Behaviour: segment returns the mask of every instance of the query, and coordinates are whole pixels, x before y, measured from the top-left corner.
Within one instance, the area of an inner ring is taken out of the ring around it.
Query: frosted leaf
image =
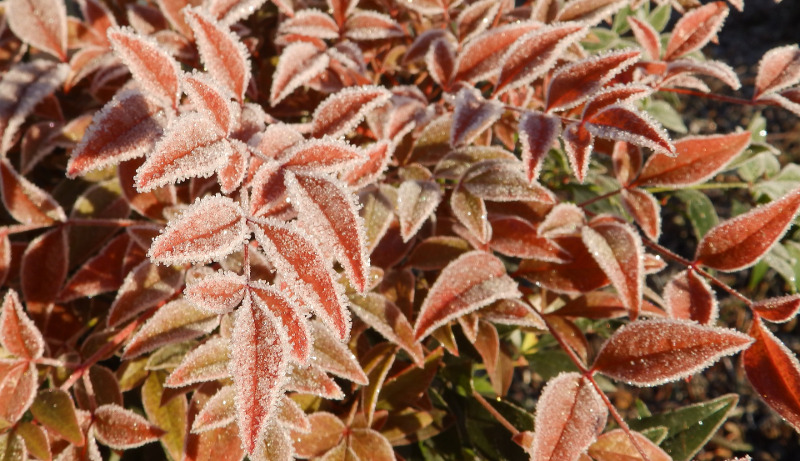
[[[324,455],[329,450],[338,444],[343,435],[347,429],[343,422],[330,412],[318,411],[308,416],[311,425],[311,429],[308,434],[295,434],[294,447],[296,452],[296,456],[303,458],[310,458]],[[341,459],[348,459],[343,456]]]
[[[45,226],[49,225],[57,221],[62,222],[67,220],[65,212],[52,196],[29,181],[15,170],[7,158],[3,158],[0,162],[0,191],[4,208],[14,219],[23,224]]]
[[[346,88],[333,94],[320,103],[317,107],[312,117],[311,135],[318,138],[327,135],[336,138],[349,133],[361,122],[366,114],[376,107],[381,105],[388,101],[391,95],[386,89],[376,86],[363,86]]]
[[[182,13],[183,8],[189,6],[195,6],[201,2],[194,0],[155,0],[158,7],[157,11],[167,19],[174,29],[178,31],[183,35],[187,37],[192,37],[192,31],[187,24]]]
[[[198,8],[189,8],[184,10],[185,17],[195,36],[195,40],[203,62],[209,74],[217,81],[232,92],[234,96],[240,103],[244,101],[244,94],[247,89],[251,73],[248,52],[238,37],[225,26],[219,23]]]
[[[460,38],[460,42],[467,42],[472,38],[483,32],[491,26],[500,9],[500,3],[494,0],[480,0],[465,7],[459,14],[456,19],[456,29]]]
[[[444,179],[459,180],[469,168],[478,163],[488,160],[503,160],[513,162],[517,160],[513,153],[499,146],[476,146],[472,145],[457,149],[450,152],[436,164],[435,175],[437,179]]]
[[[239,205],[229,198],[220,196],[211,196],[197,201],[177,219],[170,222],[166,229],[153,243],[147,255],[154,261],[163,264],[180,264],[188,262],[212,261],[221,259],[240,247],[248,234],[246,222]]]
[[[354,428],[350,434],[348,456],[350,452],[362,460],[369,459],[373,461],[392,461],[396,459],[395,453],[392,445],[383,434],[375,430],[368,428]]]
[[[25,360],[0,360],[0,373],[4,378],[0,383],[0,417],[14,425],[27,411],[35,399],[38,385],[38,373],[34,362]]]
[[[213,273],[186,287],[184,295],[188,301],[198,308],[216,315],[222,315],[230,312],[240,304],[245,293],[246,285],[246,279],[242,276],[229,272],[224,271]]]
[[[628,315],[628,311],[620,297],[616,293],[601,291],[594,291],[575,298],[569,301],[555,313],[559,316],[566,317],[585,317],[591,319],[607,319],[620,318]],[[664,311],[643,299],[642,312],[652,316],[664,316]]]
[[[139,91],[124,90],[102,108],[94,117],[82,140],[72,152],[67,167],[67,175],[72,178],[78,175],[141,156],[151,149],[156,140],[161,136],[165,120],[164,114],[160,107],[143,96]]]
[[[129,273],[125,278],[110,309],[107,320],[108,327],[113,327],[122,323],[170,298],[179,288],[183,281],[182,272],[170,266],[160,266],[145,260]]]
[[[641,173],[634,184],[641,186],[669,186],[678,187],[702,183],[724,169],[727,164],[741,153],[750,145],[751,137],[749,132],[742,132],[721,135],[693,136],[685,137],[675,142],[676,157],[660,156],[651,156],[646,163]]]
[[[290,391],[317,396],[330,400],[340,400],[344,398],[344,394],[336,382],[317,366],[312,364],[302,368],[298,367],[294,364],[290,364],[285,387],[286,391]]]
[[[642,166],[642,152],[639,147],[623,142],[615,142],[612,154],[612,160],[614,171],[614,175],[620,184],[629,188],[633,181],[639,176]]]
[[[362,152],[366,158],[360,165],[350,168],[343,172],[342,179],[354,188],[360,188],[377,181],[381,174],[387,169],[395,151],[395,145],[390,140],[382,140],[365,147]]]
[[[525,111],[518,124],[519,138],[522,148],[522,161],[524,165],[527,179],[531,183],[537,180],[545,157],[557,141],[561,131],[561,120],[555,117],[538,112]]]
[[[288,359],[288,348],[286,335],[270,312],[259,305],[255,305],[245,302],[242,308],[238,310],[231,341],[231,357],[229,368],[236,389],[235,402],[238,426],[244,448],[251,454],[255,452],[257,443],[264,435],[264,431],[274,415],[276,404],[282,393]]]
[[[580,23],[563,23],[544,26],[525,35],[515,42],[504,55],[501,69],[494,92],[497,94],[528,84],[550,70],[568,46],[576,42],[588,32],[587,27]]]
[[[377,187],[364,189],[359,195],[360,208],[359,212],[364,222],[366,250],[368,254],[372,252],[386,233],[391,225],[394,218],[394,211],[395,206],[389,198]]]
[[[326,3],[337,25],[341,28],[344,24],[347,18],[352,15],[358,3],[358,0],[326,0]]]
[[[28,245],[23,255],[20,269],[21,285],[22,294],[28,309],[34,312],[44,312],[48,305],[54,302],[67,276],[70,250],[67,228],[58,226],[32,240]]]
[[[514,216],[501,216],[490,220],[492,228],[492,238],[489,244],[492,250],[508,256],[561,263],[571,260],[571,256],[551,240],[537,235],[537,228],[521,218]]]
[[[283,211],[290,207],[284,182],[285,170],[280,165],[275,162],[267,162],[259,167],[251,182],[252,192],[249,205],[251,216],[269,216]]]
[[[332,334],[328,327],[317,321],[312,321],[311,323],[314,340],[311,362],[322,369],[335,375],[361,385],[367,385],[369,381],[355,356],[350,350],[346,344]]]
[[[366,252],[366,245],[364,231],[364,224],[358,212],[353,195],[346,189],[345,185],[336,180],[319,175],[310,175],[287,172],[285,177],[286,185],[294,207],[300,215],[300,220],[322,246],[332,252],[344,268],[352,284],[360,293],[365,290],[368,277],[369,258]]]
[[[779,199],[751,210],[719,224],[708,231],[698,244],[695,256],[695,263],[723,271],[737,271],[753,265],[779,241],[791,225],[794,217],[800,208],[800,189],[795,189]]]
[[[257,143],[255,147],[256,152],[260,153],[266,160],[274,160],[280,158],[292,158],[283,154],[286,150],[304,140],[303,135],[291,126],[283,123],[277,123],[269,125],[263,133],[257,139]]]
[[[800,295],[791,295],[775,298],[771,298],[754,303],[751,307],[753,311],[757,313],[765,320],[776,323],[783,323],[788,321],[795,317],[800,309]]]
[[[480,313],[480,318],[488,322],[507,325],[513,325],[546,330],[547,327],[540,315],[534,313],[533,309],[522,300],[514,299],[502,299],[482,309]]]
[[[225,165],[232,153],[232,146],[225,138],[225,133],[218,128],[214,120],[201,113],[191,112],[182,115],[170,125],[142,166],[137,170],[136,184],[139,191],[146,192],[158,187],[184,180],[190,177],[208,177]]]
[[[247,143],[257,134],[264,130],[268,121],[271,123],[274,121],[271,116],[267,115],[259,104],[247,102],[240,106],[238,117],[234,124],[230,137],[238,140]],[[233,104],[231,109],[236,109],[237,105]]]
[[[660,205],[654,196],[648,192],[638,189],[632,188],[630,189],[623,189],[621,193],[622,203],[626,211],[633,217],[635,221],[649,238],[654,241],[658,241],[661,231]]]
[[[41,59],[29,62],[16,64],[9,70],[3,74],[0,83],[0,131],[2,135],[0,139],[0,154],[5,155],[13,145],[18,130],[28,116],[43,99],[53,93],[66,79],[69,72],[69,66],[65,64],[58,64]],[[64,5],[59,0],[58,5]]]
[[[214,0],[207,6],[211,15],[219,19],[222,24],[231,25],[249,17],[255,12],[259,10],[266,0]]]
[[[800,364],[794,352],[779,340],[759,319],[755,319],[748,333],[755,339],[755,343],[742,354],[742,361],[747,377],[756,393],[773,409],[796,430],[800,429],[800,377]]]
[[[137,447],[156,440],[166,432],[150,424],[145,418],[134,412],[115,404],[105,404],[98,407],[92,414],[92,428],[98,440],[103,444],[117,450],[122,450]]]
[[[675,275],[664,288],[663,297],[668,315],[673,319],[692,320],[705,325],[715,325],[718,315],[718,306],[716,296],[706,280],[692,270],[685,270]]]
[[[124,350],[123,359],[130,359],[164,346],[196,338],[213,331],[219,324],[219,316],[204,310],[197,308],[184,299],[179,299],[170,302],[161,307],[132,338]]]
[[[441,0],[409,0],[402,3],[403,6],[424,16],[432,16],[443,13],[446,8]]]
[[[285,427],[280,421],[270,420],[264,430],[264,437],[258,441],[255,453],[250,457],[254,461],[293,461],[296,459],[292,439],[289,432],[289,428]]]
[[[674,27],[664,54],[664,60],[670,61],[697,50],[706,45],[717,33],[721,28],[729,12],[728,6],[723,1],[716,1],[695,9],[681,17]]]
[[[456,96],[453,120],[450,130],[450,146],[455,147],[469,144],[499,119],[503,112],[503,106],[500,102],[492,100],[485,100],[477,90],[464,87]]]
[[[296,430],[302,432],[309,432],[311,428],[309,419],[300,405],[288,396],[282,396],[278,405],[277,412],[278,417],[281,423],[285,425],[291,430]]]
[[[631,437],[622,429],[614,429],[599,436],[596,442],[588,448],[588,452],[592,458],[601,461],[608,461],[620,459],[626,459],[639,461],[645,459],[652,461],[671,461],[674,459],[656,444],[641,433],[632,431],[630,433],[635,440],[635,444],[631,441]],[[638,449],[642,450],[647,458],[643,458]]]
[[[163,107],[177,109],[181,90],[180,86],[181,80],[180,76],[181,72],[177,63],[157,42],[149,37],[140,36],[129,29],[122,29],[118,28],[108,31],[108,37],[113,47],[114,52],[129,69],[133,77],[139,85],[144,93],[153,98]]]
[[[231,139],[227,141],[232,149],[227,163],[217,171],[217,178],[220,185],[221,192],[224,194],[231,194],[242,185],[248,172],[247,169],[249,165],[250,155],[251,154],[248,145],[236,139]]]
[[[425,31],[416,36],[412,44],[407,48],[402,61],[403,64],[407,64],[424,59],[428,53],[433,43],[438,40],[442,39],[452,43],[456,40],[447,29],[433,28]]]
[[[607,275],[612,284],[630,311],[629,315],[632,321],[637,318],[641,307],[643,289],[644,271],[643,262],[644,252],[640,237],[630,225],[614,221],[608,222],[603,222],[595,218],[589,225],[582,228],[582,238],[584,243],[597,263]]]
[[[12,252],[12,246],[7,232],[0,231],[0,284],[3,284],[6,280],[9,274],[11,268]]]
[[[404,242],[408,242],[417,233],[424,223],[436,210],[442,198],[442,196],[439,185],[432,181],[413,181],[409,180],[403,182],[398,189],[397,208],[397,213],[401,228],[401,233]]]
[[[344,25],[344,35],[351,40],[362,41],[380,40],[385,39],[403,37],[406,35],[403,29],[393,18],[386,14],[375,11],[367,10],[361,10],[349,15]]]
[[[34,360],[40,358],[44,351],[44,340],[41,333],[25,312],[16,292],[10,289],[3,300],[2,313],[0,317],[0,342],[5,350],[15,356],[29,360]]]
[[[752,338],[732,329],[703,326],[690,321],[665,319],[632,322],[616,331],[602,347],[598,353],[592,369],[615,379],[637,386],[653,386],[677,380],[692,375],[709,366],[722,357],[728,356],[747,348],[752,342]]]
[[[759,102],[766,102],[773,103],[785,109],[790,111],[796,115],[800,115],[800,88],[791,88],[793,89],[786,90],[780,94],[770,94],[760,97]]]
[[[529,259],[523,260],[520,264],[517,275],[558,293],[588,293],[609,284],[609,279],[584,244],[580,237],[570,236],[553,239],[557,244],[573,257],[568,263],[558,263]]]
[[[270,105],[275,106],[299,87],[307,84],[326,70],[330,61],[330,57],[312,44],[304,42],[297,42],[289,45],[284,49],[278,62],[273,76],[270,94]]]
[[[206,74],[196,72],[183,78],[183,82],[186,92],[189,96],[189,101],[196,110],[203,113],[217,123],[218,130],[224,133],[230,133],[233,128],[235,119],[230,103],[227,89],[223,89]]]
[[[547,87],[546,111],[550,112],[568,109],[577,106],[601,88],[618,74],[639,60],[641,53],[637,50],[622,50],[599,54],[564,66],[554,74]]]
[[[582,120],[587,120],[608,106],[616,104],[622,104],[645,98],[654,92],[652,88],[643,85],[631,84],[625,85],[615,85],[607,88],[597,93],[585,104],[582,116]]]
[[[530,201],[551,204],[556,201],[554,195],[547,189],[536,183],[530,183],[525,176],[518,161],[494,160],[487,160],[477,163],[465,172],[461,182],[462,187],[483,200],[505,202]]]
[[[337,282],[329,262],[323,257],[320,249],[308,235],[299,230],[274,221],[263,220],[254,226],[255,236],[270,260],[289,283],[292,291],[300,296],[308,308],[312,309],[336,334],[342,340],[348,337],[350,329],[350,320],[342,287]]]
[[[541,28],[542,24],[536,21],[525,21],[492,28],[465,43],[458,56],[454,81],[463,81],[473,83],[480,80],[486,80],[500,71],[500,65],[507,50],[521,37],[530,32]]]
[[[288,347],[291,359],[300,364],[305,364],[309,359],[312,341],[307,316],[304,309],[294,300],[278,291],[275,287],[260,281],[250,283],[249,289],[250,296],[253,304],[261,308],[269,311],[280,328],[287,336]]]
[[[575,175],[579,182],[583,183],[588,173],[589,165],[594,145],[594,139],[593,132],[588,129],[587,125],[580,123],[572,123],[565,128],[563,135],[564,147],[571,167]]]
[[[339,38],[339,27],[330,15],[316,9],[310,8],[296,12],[294,16],[282,22],[279,27],[278,31],[278,35],[294,34],[326,40]]]
[[[650,60],[658,60],[661,55],[661,43],[659,34],[649,22],[637,18],[633,16],[628,16],[627,19],[629,25],[637,41],[646,52]]]
[[[64,138],[71,134],[71,127],[66,127],[62,122],[47,122],[43,121],[33,123],[26,129],[24,134],[20,143],[20,170],[24,175],[29,173],[58,147],[72,148],[75,145],[71,142],[65,142]],[[83,117],[83,120],[90,120],[90,117]],[[80,120],[72,125],[74,126],[80,123]]]
[[[176,388],[196,383],[214,381],[230,377],[228,366],[230,350],[230,339],[215,336],[189,352],[167,378],[164,386]]]
[[[721,81],[736,91],[741,88],[741,84],[733,68],[722,62],[709,60],[701,62],[690,60],[678,60],[669,63],[667,67],[666,75],[661,84],[663,86],[673,85],[678,86],[679,78],[692,74],[699,74],[713,77]]]
[[[456,54],[455,46],[449,41],[445,39],[437,39],[431,44],[425,57],[425,63],[431,77],[436,83],[446,89],[449,88],[451,80],[455,70],[455,64]],[[497,3],[492,0],[487,0],[493,3],[499,7]]]
[[[482,243],[488,243],[491,238],[491,228],[487,219],[488,215],[484,200],[476,196],[462,187],[458,187],[451,193],[450,207],[454,216],[469,232],[472,236]]]
[[[790,87],[800,82],[800,47],[796,44],[773,48],[765,54],[759,63],[758,72],[755,83],[755,90],[753,99],[756,100],[763,95],[777,92]]]
[[[63,62],[67,61],[67,39],[68,29],[65,3],[59,0],[8,0],[5,5],[5,17],[12,32],[25,42],[37,48],[47,52],[57,57]]]
[[[624,7],[628,2],[624,0],[572,0],[565,5],[558,13],[556,19],[559,21],[583,21],[589,23],[595,24],[601,21],[604,17],[608,17]]]
[[[528,451],[532,453],[531,460],[536,461],[576,460],[580,454],[592,444],[606,425],[608,410],[601,397],[588,380],[575,373],[562,373],[549,381],[542,391],[536,406],[536,413],[534,425],[536,429]]]
[[[194,419],[191,429],[192,433],[200,433],[214,429],[224,427],[234,421],[236,417],[236,409],[234,405],[236,389],[232,384],[221,388],[208,400]]]
[[[516,283],[506,273],[505,268],[500,260],[488,253],[477,251],[473,251],[460,256],[449,264],[442,272],[430,290],[420,310],[414,329],[416,340],[428,336],[432,331],[455,318],[469,313],[500,299],[520,297]]]
[[[586,120],[586,128],[594,135],[601,138],[627,142],[636,145],[649,148],[657,153],[671,156],[675,156],[675,148],[672,144],[666,131],[653,119],[645,113],[636,110],[628,104],[614,104],[603,109]]]
[[[385,297],[376,293],[369,293],[364,296],[351,295],[351,308],[365,323],[378,332],[385,338],[404,349],[419,367],[423,367],[424,357],[422,345],[415,341],[412,327],[408,320],[399,308],[392,302]]]

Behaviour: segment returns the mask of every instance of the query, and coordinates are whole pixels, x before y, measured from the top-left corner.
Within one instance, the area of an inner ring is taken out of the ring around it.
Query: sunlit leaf
[[[751,306],[754,311],[760,315],[762,319],[772,322],[781,323],[788,321],[796,316],[800,306],[800,294],[767,299],[756,302]]]
[[[179,459],[182,454],[187,432],[188,405],[186,396],[182,395],[172,398],[167,402],[163,402],[165,391],[163,384],[165,376],[165,372],[151,372],[142,387],[142,403],[148,419],[166,432],[159,438],[165,451],[174,459]]]
[[[729,11],[727,4],[721,1],[716,1],[695,9],[681,17],[675,25],[666,48],[664,56],[664,60],[673,60],[703,47],[714,37],[721,28]]]
[[[228,366],[230,350],[228,338],[214,337],[196,348],[187,354],[181,363],[170,375],[164,383],[169,387],[178,387],[200,382],[213,381],[229,377]]]
[[[184,290],[185,297],[194,305],[210,313],[218,315],[227,313],[231,311],[240,304],[244,295],[246,286],[246,279],[239,275],[227,272],[218,272],[208,275],[201,280],[189,286]]]
[[[196,338],[213,331],[219,324],[219,316],[196,307],[184,299],[179,299],[170,302],[161,307],[144,325],[129,342],[125,349],[123,357],[129,359],[163,346]]]
[[[333,137],[338,137],[347,133],[357,126],[368,112],[389,100],[390,93],[381,87],[369,86],[361,87],[344,89],[325,99],[317,108],[313,114],[311,132],[312,136],[319,137],[326,135]]]
[[[146,419],[130,410],[117,405],[101,405],[93,412],[93,428],[98,440],[105,445],[117,449],[125,449],[137,447],[155,440],[163,435],[164,431],[150,424]]]
[[[796,44],[775,48],[767,52],[759,62],[758,71],[755,82],[755,90],[753,98],[756,101],[760,96],[777,92],[783,90],[800,82],[800,49]]]
[[[83,446],[85,442],[84,434],[81,430],[76,414],[75,406],[70,395],[65,391],[58,389],[48,389],[39,392],[31,407],[31,412],[36,420],[49,430],[55,432],[70,442],[78,446]]]
[[[652,461],[672,461],[673,458],[647,437],[641,433],[635,432],[630,433],[636,441],[632,441],[630,436],[621,429],[614,429],[598,437],[597,441],[588,448],[589,455],[596,461],[615,461],[623,459],[633,461],[647,460]],[[639,450],[643,450],[646,458],[643,458]]]
[[[291,43],[285,48],[277,64],[272,80],[270,95],[270,104],[274,106],[284,99],[300,86],[306,84],[323,72],[328,66],[330,60],[327,54],[323,53],[312,44],[304,42]]]
[[[645,113],[634,109],[626,104],[614,104],[599,111],[586,120],[586,127],[594,135],[601,138],[627,142],[635,145],[649,148],[658,153],[670,156],[675,154],[676,148],[671,142],[668,135],[662,127]]]
[[[24,41],[38,48],[54,55],[62,61],[67,61],[67,21],[65,4],[58,0],[9,0],[5,7],[5,16],[8,21],[8,25],[14,33]]]
[[[10,289],[4,298],[0,318],[0,343],[6,351],[18,357],[29,360],[33,360],[41,357],[44,351],[44,340],[42,334],[25,312],[16,292]]]
[[[519,120],[519,137],[522,148],[522,159],[528,181],[532,182],[538,178],[544,159],[557,140],[561,131],[561,122],[558,118],[540,113],[526,111]]]
[[[716,297],[709,284],[693,270],[679,272],[673,277],[664,289],[663,297],[666,305],[666,309],[671,318],[697,321],[699,324],[714,325],[718,315],[718,307]]]
[[[369,293],[364,296],[351,296],[351,309],[366,323],[390,341],[398,345],[406,351],[419,366],[423,361],[423,350],[420,344],[415,341],[412,326],[399,308],[385,297],[375,293]]]

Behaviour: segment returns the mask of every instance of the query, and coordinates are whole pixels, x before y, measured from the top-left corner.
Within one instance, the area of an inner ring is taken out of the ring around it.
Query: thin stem
[[[600,389],[599,385],[594,378],[593,373],[583,375],[594,387],[606,405],[615,421],[626,434],[636,450],[638,451],[645,461],[650,461],[650,459],[647,455],[634,436],[630,428],[616,409],[606,394]]]
[[[744,182],[732,182],[730,183],[714,183],[698,184],[689,186],[681,187],[681,190],[689,189],[698,190],[715,190],[728,189],[749,188],[751,184]],[[676,187],[645,187],[644,190],[651,193],[655,193],[675,191]]]
[[[477,391],[473,389],[472,394],[475,399],[502,425],[514,436],[518,435],[519,431],[505,418],[488,402]]]
[[[619,189],[597,196],[591,199],[585,201],[577,205],[577,207],[584,208],[592,204],[610,197],[612,197],[621,193],[623,189]]]
[[[736,104],[749,106],[768,105],[776,105],[769,102],[754,102],[752,100],[710,93],[705,93],[700,91],[681,88],[658,88],[657,91],[667,92],[687,95],[691,96],[700,97],[707,99]]]
[[[144,223],[144,221],[133,220],[129,219],[104,219],[82,218],[70,218],[67,223],[71,225],[78,226],[108,227],[127,227],[138,224]]]

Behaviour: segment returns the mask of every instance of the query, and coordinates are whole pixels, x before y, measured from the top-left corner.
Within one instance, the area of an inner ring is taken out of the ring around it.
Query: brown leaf
[[[782,297],[772,298],[756,302],[751,306],[754,312],[758,313],[764,320],[776,323],[781,323],[789,321],[796,316],[800,306],[800,295],[791,295]]]
[[[120,450],[134,448],[158,439],[166,432],[150,424],[146,419],[130,410],[117,405],[101,405],[93,412],[93,428],[98,440],[111,448]]]
[[[23,224],[47,226],[57,221],[66,221],[66,215],[64,211],[52,196],[29,181],[17,172],[5,157],[0,162],[0,190],[5,209],[14,219]]]
[[[419,339],[429,335],[432,331],[451,320],[474,311],[499,299],[519,297],[516,283],[506,273],[505,268],[500,260],[490,254],[480,251],[474,251],[462,255],[451,263],[443,270],[430,290],[420,310],[414,329],[415,338]]]
[[[227,426],[235,420],[236,416],[236,408],[234,404],[236,393],[236,389],[234,385],[224,386],[207,401],[200,411],[195,417],[192,426],[192,433],[202,433],[210,430]]]
[[[722,222],[707,232],[698,245],[695,257],[695,263],[723,271],[736,271],[750,266],[760,259],[785,233],[791,225],[794,217],[800,208],[800,189],[795,189],[783,197],[768,204],[757,207],[734,218]]]
[[[31,45],[54,55],[64,63],[67,59],[67,21],[65,4],[58,0],[9,0],[5,7],[5,16],[12,31],[25,42]]]
[[[757,100],[760,96],[781,91],[794,85],[800,82],[800,48],[795,44],[774,48],[767,52],[759,62],[758,71],[755,82],[755,88],[753,99]]]
[[[455,147],[469,144],[499,119],[503,112],[503,105],[497,101],[484,99],[477,90],[465,88],[456,95],[453,119],[450,131],[450,146]]]
[[[123,265],[131,239],[127,233],[123,233],[114,238],[107,244],[93,257],[84,263],[66,284],[57,297],[59,301],[64,302],[83,297],[90,297],[102,293],[118,289],[124,281]]]
[[[402,183],[398,189],[397,208],[397,215],[400,222],[401,233],[404,242],[408,242],[419,230],[427,219],[433,215],[437,208],[441,200],[442,196],[439,185],[433,181],[419,181],[407,180]]]
[[[14,360],[0,359],[0,373],[4,378],[0,383],[0,417],[6,424],[13,425],[19,421],[31,405],[35,398],[38,385],[38,376],[36,366],[32,361],[24,360]]]
[[[523,21],[490,29],[467,42],[462,48],[458,56],[454,80],[473,83],[480,80],[487,80],[490,76],[495,75],[500,71],[500,65],[507,50],[522,36],[541,27],[540,23],[536,21]]]
[[[186,354],[179,366],[175,368],[165,382],[167,387],[181,387],[196,383],[214,381],[230,377],[228,369],[229,358],[230,354],[229,339],[215,336]]]
[[[496,160],[486,160],[475,164],[466,171],[462,177],[460,186],[464,188],[477,197],[487,201],[504,202],[537,202],[550,204],[556,201],[552,192],[536,183],[530,183],[525,176],[518,161]]]
[[[731,329],[703,326],[690,321],[661,319],[635,322],[624,326],[618,330],[607,340],[598,353],[592,369],[615,379],[637,386],[653,386],[677,380],[692,375],[709,366],[722,357],[728,356],[745,349],[752,344],[752,337]]]
[[[435,82],[444,88],[449,88],[450,82],[455,71],[456,59],[456,51],[454,46],[449,40],[442,38],[434,41],[431,45],[425,57],[425,62],[431,77]],[[489,2],[499,6],[494,0],[483,0],[482,4]]]
[[[368,293],[364,296],[354,295],[350,297],[351,303],[350,307],[363,321],[387,339],[405,350],[418,366],[422,366],[424,359],[422,345],[415,341],[412,327],[408,320],[396,305],[385,297],[376,293]]]
[[[595,23],[600,21],[603,17],[607,17],[622,8],[627,3],[619,0],[571,0],[560,10],[556,18],[558,21],[584,21],[590,23]]]
[[[506,255],[514,257],[561,263],[571,261],[571,256],[551,240],[537,235],[535,226],[521,218],[510,216],[501,216],[490,220],[492,231],[492,238],[489,244],[493,250]]]
[[[349,380],[357,384],[367,385],[369,381],[356,358],[345,343],[335,336],[328,328],[318,321],[312,321],[311,323],[314,339],[312,355],[316,357],[315,365],[324,370],[342,378]]]
[[[630,433],[636,441],[632,441],[630,436],[621,429],[614,429],[599,436],[597,440],[588,448],[588,452],[592,459],[598,461],[619,461],[623,460],[630,461],[672,461],[673,458],[644,435],[638,432],[631,431]],[[643,458],[639,450],[643,451],[646,458]]]
[[[296,364],[290,364],[289,371],[287,375],[286,390],[320,397],[330,400],[341,400],[345,396],[341,389],[332,378],[331,378],[320,368],[313,364],[302,368],[297,367]]]
[[[22,359],[33,360],[40,358],[44,351],[44,338],[39,330],[25,312],[16,292],[10,289],[4,298],[0,320],[0,343],[7,352]]]
[[[544,160],[561,133],[561,120],[555,117],[538,112],[526,111],[519,120],[519,138],[522,148],[522,161],[524,165],[527,178],[530,183],[537,180]]]
[[[330,15],[321,11],[314,9],[304,9],[295,13],[293,17],[287,19],[281,22],[278,31],[279,35],[294,34],[326,40],[335,39],[339,37],[339,27]]]
[[[183,280],[182,272],[170,266],[160,266],[145,260],[128,274],[119,290],[108,314],[107,322],[110,327],[118,325],[170,298],[179,288]]]
[[[666,48],[664,59],[668,61],[675,59],[699,49],[706,45],[720,30],[729,11],[728,5],[721,1],[716,1],[695,9],[681,17],[675,25]]]
[[[23,297],[29,310],[36,312],[44,312],[44,307],[55,301],[67,277],[70,250],[67,237],[67,229],[63,227],[55,228],[36,238],[28,245],[22,258],[21,271],[21,285]]]
[[[212,332],[219,324],[219,316],[196,307],[184,299],[179,299],[170,302],[161,307],[142,327],[131,339],[124,351],[123,359],[131,359],[140,355],[154,350],[163,346],[193,339]]]
[[[76,446],[83,446],[85,442],[85,437],[80,427],[72,397],[65,390],[57,389],[46,389],[39,392],[30,409],[35,420],[50,431],[54,432]]]
[[[479,0],[468,5],[457,15],[455,28],[458,32],[459,40],[462,43],[467,42],[472,38],[483,32],[489,28],[500,10],[501,4],[494,0]]]
[[[575,236],[555,238],[554,242],[571,255],[573,259],[566,263],[557,263],[527,259],[522,261],[516,274],[534,283],[538,283],[547,289],[562,293],[587,293],[608,284],[609,280],[606,274],[597,263],[592,255],[587,249],[581,238]]]
[[[485,201],[471,193],[463,187],[458,187],[451,193],[450,207],[453,214],[463,226],[465,226],[469,233],[481,243],[488,243],[491,238],[491,228],[487,218],[488,218]]]
[[[643,190],[633,188],[631,189],[623,189],[621,193],[622,203],[624,207],[631,215],[642,230],[651,240],[658,241],[661,231],[661,226],[660,205],[653,195]]]
[[[346,88],[326,98],[316,109],[312,117],[311,136],[318,137],[328,135],[334,138],[342,136],[348,133],[357,126],[368,112],[389,100],[390,94],[385,88],[374,86],[362,86],[353,88]]]
[[[322,455],[329,450],[338,444],[343,435],[346,427],[342,421],[334,415],[330,413],[322,411],[318,411],[309,416],[309,420],[312,428],[308,434],[294,434],[293,439],[296,456],[304,458],[309,458]]]
[[[402,27],[390,16],[376,11],[362,10],[349,15],[344,25],[345,30],[344,34],[348,39],[359,41],[379,40],[391,38],[403,37],[405,34]]]
[[[664,289],[663,297],[666,305],[666,310],[671,318],[696,321],[701,324],[708,325],[715,325],[718,315],[718,306],[716,297],[709,284],[693,270],[686,270],[675,275]]]

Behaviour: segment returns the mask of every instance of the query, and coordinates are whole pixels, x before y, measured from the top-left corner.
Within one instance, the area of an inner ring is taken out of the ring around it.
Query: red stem
[[[768,105],[776,105],[769,102],[756,102],[751,100],[711,93],[705,93],[700,91],[681,88],[658,88],[657,91],[668,92],[687,95],[691,96],[700,97],[707,99],[736,104],[749,106]]]

